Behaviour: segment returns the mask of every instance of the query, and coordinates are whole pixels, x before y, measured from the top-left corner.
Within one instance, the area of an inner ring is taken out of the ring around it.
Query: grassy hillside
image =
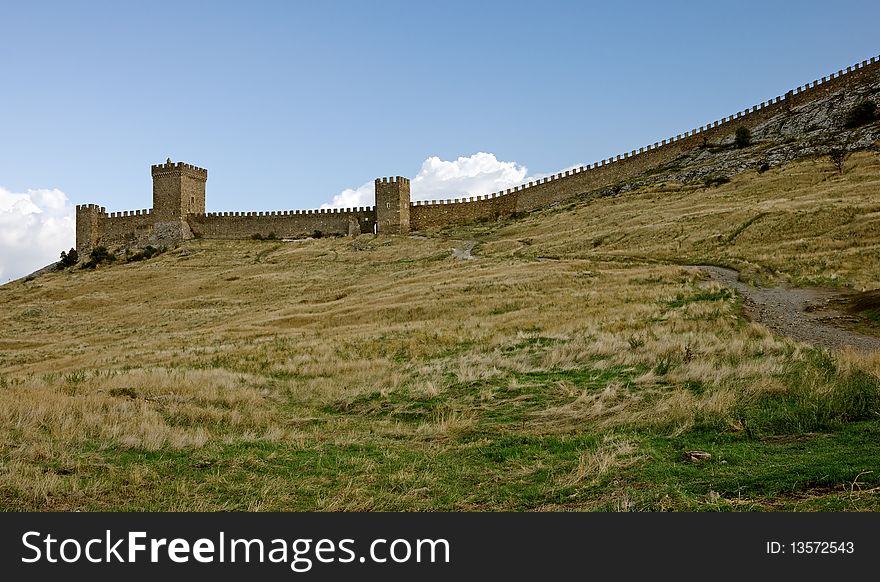
[[[146,261],[55,273],[0,288],[0,508],[19,510],[659,510],[880,510],[880,355],[821,350],[778,336],[740,317],[738,296],[717,286],[702,288],[689,262],[735,266],[756,282],[822,283],[862,290],[880,288],[880,155],[868,150],[851,157],[842,176],[825,158],[810,159],[765,171],[746,171],[720,187],[670,182],[615,196],[599,197],[505,222],[454,228],[408,237],[377,236],[297,241],[192,241]],[[451,251],[475,240],[474,260],[457,259]]]

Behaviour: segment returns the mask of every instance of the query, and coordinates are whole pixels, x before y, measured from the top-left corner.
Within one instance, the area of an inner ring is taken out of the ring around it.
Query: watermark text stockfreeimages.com
[[[361,545],[351,538],[335,539],[321,538],[271,539],[230,537],[222,530],[213,537],[202,537],[192,540],[184,538],[152,538],[144,531],[131,531],[116,536],[109,528],[100,537],[80,538],[58,538],[49,533],[34,531],[25,532],[21,538],[23,550],[21,560],[25,564],[42,563],[77,563],[85,561],[95,564],[132,563],[158,563],[163,562],[184,563],[195,562],[208,564],[225,563],[268,563],[287,564],[295,572],[309,572],[316,564],[351,563],[396,564],[408,563],[447,564],[451,561],[449,541],[445,539],[394,539],[376,538],[363,545],[364,550],[359,552]]]

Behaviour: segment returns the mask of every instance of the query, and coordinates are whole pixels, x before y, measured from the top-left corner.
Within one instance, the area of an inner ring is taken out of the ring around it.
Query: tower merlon
[[[410,183],[410,179],[400,176],[392,176],[390,177],[386,177],[376,178],[375,181],[376,184],[385,183],[403,183],[408,184]]]
[[[208,172],[207,169],[183,162],[172,162],[169,160],[162,164],[151,165],[151,174],[154,176],[182,174],[185,173],[191,176],[202,178],[206,181]]]

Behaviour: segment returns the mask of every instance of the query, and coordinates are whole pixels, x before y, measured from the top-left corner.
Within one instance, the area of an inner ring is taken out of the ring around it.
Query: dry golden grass
[[[585,451],[579,458],[577,468],[562,480],[564,484],[571,485],[580,483],[586,480],[590,480],[595,484],[603,476],[614,470],[627,467],[638,462],[641,457],[637,455],[638,444],[632,440],[614,433],[606,434],[596,450]]]
[[[0,417],[0,427],[14,430],[14,436],[31,445],[39,439],[81,441],[113,441],[125,447],[155,450],[165,447],[175,448],[200,447],[211,437],[221,437],[224,431],[207,432],[206,426],[222,427],[241,433],[247,430],[257,438],[278,437],[276,407],[270,402],[272,394],[252,378],[219,370],[202,370],[140,369],[105,373],[76,373],[63,377],[49,375],[30,377],[6,387]]]
[[[408,442],[422,456],[447,451],[460,436],[486,426],[486,413],[510,430],[506,414],[519,415],[522,430],[534,435],[560,435],[644,427],[678,434],[707,419],[736,428],[735,406],[745,398],[787,389],[776,378],[811,353],[804,346],[740,320],[732,294],[694,302],[698,274],[674,263],[713,261],[742,267],[753,274],[804,281],[837,280],[860,289],[880,287],[880,158],[874,153],[855,154],[844,177],[833,175],[825,160],[806,161],[759,175],[750,171],[712,190],[676,184],[580,204],[570,209],[540,212],[519,221],[412,237],[365,236],[291,243],[195,240],[143,263],[57,273],[0,287],[0,491],[28,507],[78,507],[99,496],[134,504],[157,477],[147,461],[96,472],[109,451],[205,453],[246,443],[274,443],[322,456],[329,446],[354,450],[340,465],[341,478],[320,477],[313,509],[368,509],[389,507],[379,484],[414,508],[430,508],[439,477],[420,464],[403,464],[379,479],[384,468],[369,447]],[[640,460],[635,442],[616,432],[581,456],[559,484],[589,483]],[[210,476],[211,490],[236,490],[235,508],[268,509],[293,501],[284,486],[287,475],[260,477],[273,462],[261,458],[263,469],[242,467],[250,480],[244,493],[225,469]],[[181,479],[179,499],[158,506],[167,509],[218,509],[225,504],[196,497],[191,484]],[[836,357],[841,368],[880,375],[880,356],[845,352]],[[478,239],[473,261],[456,260],[450,251],[462,236]],[[562,375],[589,369],[595,378],[587,389]],[[531,479],[541,467],[525,466],[510,479]],[[481,507],[464,497],[455,508]],[[816,391],[828,389],[827,380],[816,378]]]
[[[850,157],[844,175],[839,175],[825,156],[774,168],[762,174],[750,169],[734,177],[730,183],[711,188],[693,184],[668,184],[647,188],[588,204],[580,204],[570,212],[539,213],[499,231],[478,248],[479,253],[525,257],[556,256],[628,260],[634,258],[680,262],[719,262],[731,264],[757,276],[791,279],[801,283],[847,283],[858,289],[880,288],[880,267],[876,260],[880,238],[880,155],[875,151],[864,151]],[[516,243],[527,238],[529,245]]]

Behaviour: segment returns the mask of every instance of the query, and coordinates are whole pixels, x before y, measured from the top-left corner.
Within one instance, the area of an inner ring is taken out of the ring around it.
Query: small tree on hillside
[[[747,127],[741,126],[736,129],[734,142],[737,148],[741,149],[746,147],[750,145],[752,141],[752,136],[750,131]]]
[[[58,268],[62,269],[73,266],[78,263],[79,259],[78,253],[75,248],[70,248],[69,252],[61,251],[60,256],[60,260]]]
[[[833,148],[829,151],[828,156],[830,160],[839,173],[842,174],[844,170],[846,161],[850,154],[849,150],[843,146],[840,146]]]
[[[89,260],[84,263],[80,268],[87,269],[94,269],[99,265],[103,263],[109,263],[116,260],[116,256],[103,246],[95,246],[90,253]]]

